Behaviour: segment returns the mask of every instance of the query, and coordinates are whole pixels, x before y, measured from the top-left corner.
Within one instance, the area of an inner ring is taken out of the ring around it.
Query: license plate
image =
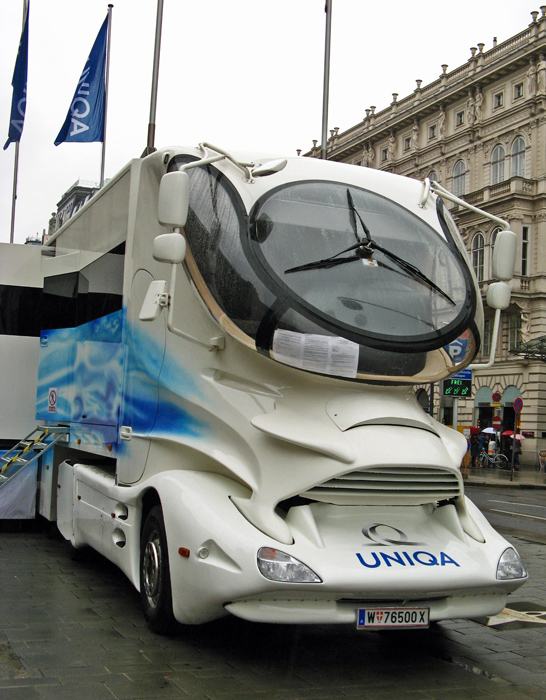
[[[357,629],[389,629],[412,628],[429,628],[429,608],[388,607],[382,608],[377,608],[359,608],[357,614]]]

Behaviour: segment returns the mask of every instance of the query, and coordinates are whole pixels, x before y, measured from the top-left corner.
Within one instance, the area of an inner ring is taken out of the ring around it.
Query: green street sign
[[[443,396],[449,396],[466,398],[470,398],[472,394],[472,379],[461,379],[454,377],[452,377],[447,379],[443,380]]]

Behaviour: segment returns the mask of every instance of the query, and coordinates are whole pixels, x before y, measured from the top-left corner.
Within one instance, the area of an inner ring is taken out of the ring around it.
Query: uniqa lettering
[[[368,568],[377,568],[384,564],[390,568],[394,563],[403,566],[413,566],[417,565],[430,566],[445,566],[449,564],[455,565],[457,567],[461,566],[444,552],[440,552],[439,558],[429,552],[423,551],[418,551],[413,553],[409,553],[405,551],[397,552],[389,554],[383,552],[377,553],[372,551],[370,554],[372,562],[366,561],[360,553],[356,553],[357,558],[362,565]]]
[[[89,83],[86,82],[90,69],[87,64],[79,80],[77,91],[70,108],[72,118],[71,119],[72,130],[69,135],[73,136],[85,131],[89,130],[89,126],[83,122],[78,120],[85,118],[89,113],[91,108],[88,101],[84,96],[89,96]]]

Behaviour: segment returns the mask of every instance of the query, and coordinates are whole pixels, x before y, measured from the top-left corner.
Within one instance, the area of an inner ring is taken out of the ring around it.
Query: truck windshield
[[[374,192],[342,183],[323,181],[294,182],[271,191],[257,201],[248,215],[230,182],[211,166],[190,169],[190,212],[185,230],[192,257],[216,304],[255,345],[257,350],[283,362],[323,373],[352,378],[378,375],[387,378],[422,376],[429,352],[439,350],[467,331],[472,324],[476,303],[474,287],[467,265],[448,231],[440,232],[397,203]],[[315,357],[325,351],[329,357],[307,367],[302,357],[308,351]],[[331,358],[336,352],[341,359],[338,366]]]

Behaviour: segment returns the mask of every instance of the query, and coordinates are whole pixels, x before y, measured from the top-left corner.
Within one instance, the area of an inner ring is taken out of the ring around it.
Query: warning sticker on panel
[[[285,364],[309,371],[336,376],[352,378],[356,377],[358,364],[359,350],[358,344],[340,337],[333,337],[311,334],[303,334],[291,331],[276,330],[274,334],[272,352],[274,359]]]
[[[57,388],[49,388],[48,397],[48,413],[55,413],[57,410],[57,402],[58,392]]]

